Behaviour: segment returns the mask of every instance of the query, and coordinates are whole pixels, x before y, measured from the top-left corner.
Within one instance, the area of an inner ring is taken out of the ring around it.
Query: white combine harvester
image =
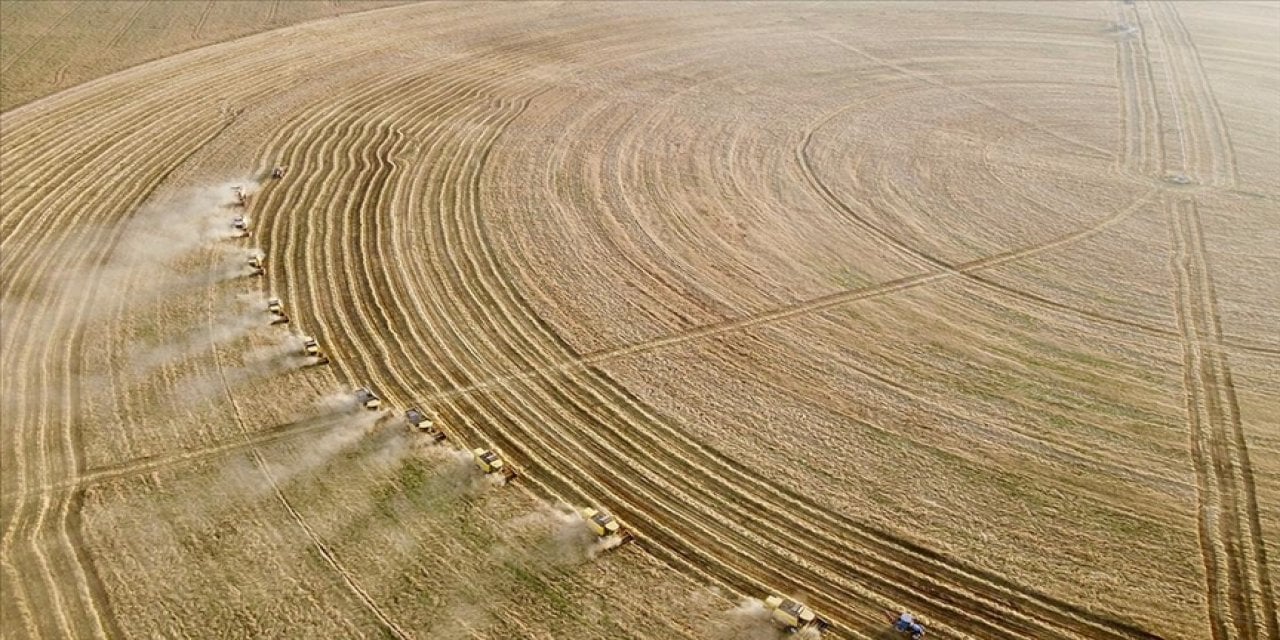
[[[308,357],[317,358],[314,364],[321,365],[328,364],[331,360],[320,350],[317,339],[307,336],[303,336],[303,346],[302,355]]]
[[[264,276],[265,270],[262,258],[256,255],[252,255],[247,259],[247,264],[250,269],[249,275],[253,277]]]
[[[288,323],[289,319],[286,313],[284,312],[282,302],[277,298],[273,298],[268,301],[267,309],[273,317],[271,325]]]
[[[446,435],[435,423],[435,422],[419,409],[415,407],[410,409],[405,412],[405,417],[411,429],[423,434],[430,438],[434,442],[439,442],[446,439]]]
[[[371,410],[376,410],[380,408],[381,404],[381,399],[372,391],[368,387],[363,387],[355,390],[354,395],[357,401],[365,408]]]

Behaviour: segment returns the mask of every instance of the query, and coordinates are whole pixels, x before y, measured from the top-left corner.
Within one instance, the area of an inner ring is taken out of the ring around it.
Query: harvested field
[[[4,3],[0,23],[0,637],[781,638],[757,600],[773,593],[799,598],[834,624],[822,637],[893,640],[887,614],[910,610],[939,638],[1280,640],[1275,589],[1280,570],[1280,23],[1275,3],[954,3],[176,3]],[[614,513],[636,541],[597,540],[570,506]],[[470,448],[495,447],[519,476],[505,485],[472,464]],[[425,407],[447,437],[441,445],[410,428],[402,413]],[[352,398],[355,387],[373,388],[383,407],[369,412]],[[303,336],[314,336],[328,363],[303,354]],[[288,322],[266,310],[279,297]]]

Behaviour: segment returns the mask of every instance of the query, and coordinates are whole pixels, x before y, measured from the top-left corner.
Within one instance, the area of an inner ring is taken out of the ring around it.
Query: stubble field
[[[797,596],[835,624],[823,637],[893,639],[885,613],[913,611],[937,638],[1280,639],[1275,583],[1280,561],[1280,8],[1270,3],[437,3],[4,3],[0,29],[0,399],[0,637],[781,638],[752,598]],[[616,549],[595,541],[568,507],[604,507],[637,536]],[[465,451],[494,446],[520,474],[504,487],[478,474]],[[414,405],[434,412],[448,439],[434,446],[400,417]],[[349,392],[366,385],[383,397],[383,412],[359,409]],[[302,336],[315,336],[331,363],[302,356]],[[272,326],[266,300],[280,297],[291,322]],[[246,215],[252,236],[235,237],[233,216]],[[248,206],[236,207],[233,186],[249,190]],[[244,263],[262,255],[261,278]]]

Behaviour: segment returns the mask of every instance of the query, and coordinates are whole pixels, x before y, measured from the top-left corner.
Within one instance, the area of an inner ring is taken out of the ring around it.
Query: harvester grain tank
[[[372,410],[377,410],[381,405],[381,399],[373,392],[367,388],[360,388],[353,392],[358,402],[367,409]]]
[[[632,534],[626,529],[610,514],[589,507],[581,509],[581,514],[588,524],[591,530],[597,537],[602,538],[613,536],[618,536],[623,544],[632,539]]]
[[[267,308],[270,313],[273,317],[271,324],[279,324],[288,323],[289,319],[283,308],[282,302],[277,298],[273,298],[268,301]]]
[[[484,474],[496,474],[500,476],[504,483],[513,480],[516,476],[515,471],[511,469],[499,455],[492,450],[481,448],[475,448],[472,452],[475,463],[481,470]]]
[[[316,364],[328,364],[330,359],[320,350],[317,339],[310,337],[303,337],[303,355],[307,357],[312,357],[317,359]]]
[[[803,630],[812,629],[822,632],[831,626],[831,622],[819,616],[808,607],[792,599],[775,596],[769,596],[764,600],[766,607],[770,610],[772,620],[791,634]]]
[[[440,442],[446,438],[446,434],[437,427],[434,421],[418,408],[412,408],[406,411],[405,416],[410,428],[426,435],[434,442]]]

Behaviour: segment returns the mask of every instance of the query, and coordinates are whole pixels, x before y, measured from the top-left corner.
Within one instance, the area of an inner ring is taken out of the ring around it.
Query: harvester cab
[[[787,632],[792,633],[807,629],[813,629],[820,632],[828,629],[831,625],[830,621],[818,616],[808,607],[794,600],[777,596],[770,596],[765,599],[765,606],[771,611],[772,620],[784,628]]]
[[[894,630],[904,634],[909,634],[912,640],[921,640],[925,634],[925,628],[918,622],[917,622],[912,614],[903,612],[899,615],[894,622]]]
[[[446,438],[446,434],[436,426],[433,420],[425,415],[422,411],[417,408],[411,408],[405,412],[406,419],[411,428],[430,437],[433,442],[440,442]]]
[[[355,391],[355,396],[358,402],[362,404],[366,409],[373,410],[377,410],[381,404],[380,398],[368,388],[360,388]]]
[[[506,465],[504,460],[497,454],[491,450],[481,448],[477,448],[472,451],[475,462],[484,474],[499,474],[502,478],[504,483],[513,480],[516,476],[516,472]]]
[[[303,337],[303,355],[307,357],[312,357],[317,358],[316,364],[328,364],[329,360],[320,349],[317,340],[311,337]]]
[[[268,301],[267,309],[273,317],[271,324],[279,324],[288,323],[289,319],[283,308],[282,302],[277,298],[273,298]]]
[[[286,167],[280,166],[275,166],[271,174],[273,179],[280,179],[284,177],[286,171]]]
[[[256,255],[252,255],[247,259],[247,264],[251,270],[250,273],[251,276],[262,276],[265,272],[265,271],[262,259]]]

